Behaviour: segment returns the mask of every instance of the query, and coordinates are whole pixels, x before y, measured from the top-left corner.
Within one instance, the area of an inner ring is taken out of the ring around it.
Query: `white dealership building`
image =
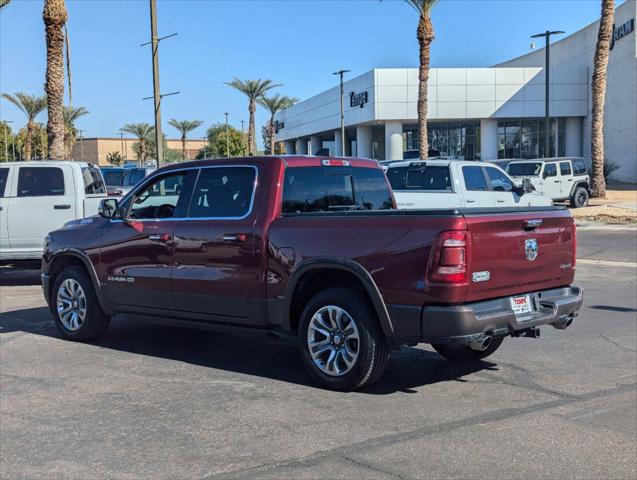
[[[596,22],[551,44],[550,84],[551,146],[547,156],[544,151],[545,78],[544,72],[545,52],[543,48],[489,68],[434,68],[430,70],[428,109],[430,147],[445,155],[458,155],[466,159],[533,158],[548,156],[582,156],[590,160],[590,122],[591,100],[590,85],[598,26]],[[285,141],[287,153],[315,153],[323,147],[338,155],[355,155],[378,159],[402,159],[404,151],[417,149],[417,116],[418,70],[414,68],[377,68],[346,81],[344,86],[345,152],[341,152],[340,111],[340,92],[337,86],[297,104],[276,115],[277,141]],[[616,9],[613,47],[610,52],[605,117],[605,152],[607,160],[620,166],[613,176],[623,181],[637,182],[637,36],[635,32],[637,0],[627,0]]]

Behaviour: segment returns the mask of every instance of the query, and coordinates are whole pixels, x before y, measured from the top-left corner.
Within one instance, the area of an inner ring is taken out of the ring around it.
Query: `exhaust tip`
[[[484,351],[490,346],[492,338],[489,336],[485,335],[474,341],[469,344],[470,348],[477,351]]]

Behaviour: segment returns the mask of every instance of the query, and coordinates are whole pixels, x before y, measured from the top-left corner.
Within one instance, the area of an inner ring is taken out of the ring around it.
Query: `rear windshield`
[[[351,210],[378,210],[393,209],[392,197],[383,172],[377,169],[354,167],[293,167],[286,170],[282,209],[283,213],[296,213],[319,212]]]
[[[445,166],[429,166],[424,165],[415,167],[401,167],[389,168],[387,172],[387,176],[394,191],[416,190],[437,191],[452,191],[452,188],[450,179],[449,168]]]
[[[108,169],[104,169],[102,172],[105,183],[108,186],[122,186],[123,178],[124,180],[125,170],[121,169],[115,170]]]
[[[82,173],[84,184],[86,194],[106,194],[106,187],[101,174],[100,170],[94,167],[87,167],[82,169]]]
[[[540,173],[542,167],[542,163],[538,162],[536,163],[510,163],[507,167],[507,172],[512,176],[538,176]]]

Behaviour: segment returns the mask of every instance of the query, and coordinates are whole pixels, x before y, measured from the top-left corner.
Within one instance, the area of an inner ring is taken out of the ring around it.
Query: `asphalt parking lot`
[[[452,365],[428,347],[406,348],[393,354],[385,377],[365,391],[343,394],[315,388],[303,370],[294,347],[272,341],[143,324],[116,317],[107,335],[95,344],[72,343],[61,340],[44,305],[36,264],[0,270],[0,478],[156,479],[275,478],[637,478],[637,230],[582,228],[579,232],[577,283],[585,288],[585,307],[571,328],[563,332],[543,327],[541,339],[510,339],[486,362]]]

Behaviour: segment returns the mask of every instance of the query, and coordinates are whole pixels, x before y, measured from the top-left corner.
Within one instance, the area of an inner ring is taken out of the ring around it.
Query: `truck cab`
[[[99,202],[106,196],[106,189],[100,170],[90,163],[65,161],[33,161],[29,162],[12,162],[0,164],[0,260],[20,260],[39,259],[42,254],[43,242],[48,232],[59,228],[69,221],[97,214]]]
[[[511,161],[507,166],[507,171],[512,178],[519,181],[524,178],[528,178],[536,190],[556,202],[569,201],[573,208],[587,207],[590,195],[590,178],[587,171],[586,164],[583,158],[564,158]]]
[[[394,162],[387,167],[386,173],[395,195],[398,208],[403,209],[483,208],[493,207],[538,206],[549,206],[553,204],[550,199],[526,189],[514,181],[499,167],[494,164],[483,162],[435,159],[425,160]]]

